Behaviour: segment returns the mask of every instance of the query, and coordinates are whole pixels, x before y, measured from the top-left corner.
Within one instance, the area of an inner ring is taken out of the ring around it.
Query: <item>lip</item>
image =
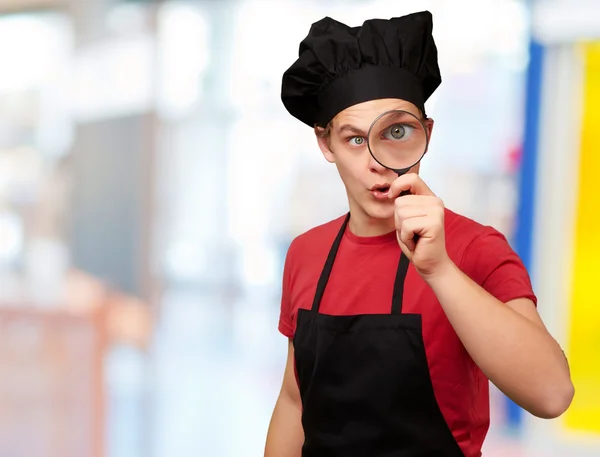
[[[379,189],[384,188],[388,188],[388,190],[391,186],[391,184],[384,183],[382,184],[377,184],[373,186],[370,190],[372,191],[376,191]]]
[[[388,193],[390,186],[386,184],[381,184],[383,185],[377,185],[373,186],[370,190],[371,194],[376,200],[385,201],[389,201],[388,194]],[[379,189],[385,188],[388,190],[383,191]]]

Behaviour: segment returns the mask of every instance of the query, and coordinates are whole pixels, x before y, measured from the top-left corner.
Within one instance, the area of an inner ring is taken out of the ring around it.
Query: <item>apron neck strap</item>
[[[408,258],[401,252],[400,257],[395,279],[393,293],[392,304],[392,314],[401,314],[402,310],[404,287],[405,280],[410,262]]]
[[[348,213],[332,245],[323,269],[319,278],[316,291],[311,309],[312,312],[318,312],[320,305],[337,253],[350,218],[350,213]],[[404,283],[407,273],[409,265],[409,259],[401,252],[397,271],[394,284],[391,312],[393,314],[402,314],[402,309]]]

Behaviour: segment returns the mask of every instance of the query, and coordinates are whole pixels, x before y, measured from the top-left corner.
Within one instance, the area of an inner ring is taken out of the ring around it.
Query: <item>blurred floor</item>
[[[272,290],[256,291],[230,304],[218,293],[194,290],[171,290],[165,295],[162,318],[157,330],[152,361],[145,366],[142,358],[126,350],[115,351],[111,360],[111,413],[108,419],[110,424],[110,457],[165,457],[178,456],[245,457],[262,455],[270,415],[279,390],[286,352],[285,339],[277,332],[278,304]],[[526,457],[518,442],[501,435],[493,427],[483,452],[485,457]],[[144,392],[149,392],[147,404],[142,401]]]

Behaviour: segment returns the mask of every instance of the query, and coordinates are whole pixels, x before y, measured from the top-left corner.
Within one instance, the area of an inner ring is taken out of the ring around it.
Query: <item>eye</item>
[[[413,126],[406,124],[394,124],[386,129],[382,132],[382,136],[387,139],[392,141],[397,140],[407,139],[411,135],[414,130]]]
[[[348,139],[348,142],[353,145],[356,146],[360,146],[364,144],[365,144],[365,138],[360,136],[356,136]]]

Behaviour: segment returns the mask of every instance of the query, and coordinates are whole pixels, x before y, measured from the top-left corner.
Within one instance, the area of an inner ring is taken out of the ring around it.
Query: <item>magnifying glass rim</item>
[[[375,161],[385,168],[396,172],[399,176],[404,174],[421,161],[428,149],[429,141],[429,134],[425,125],[416,115],[410,112],[405,110],[398,109],[396,110],[389,110],[382,113],[378,115],[372,123],[367,133],[367,146],[371,156],[372,156]],[[384,116],[391,113],[406,113],[410,115],[416,119],[422,127],[425,133],[426,139],[425,148],[420,158],[414,163],[406,168],[398,169],[390,167],[380,162],[375,156],[371,148],[370,141],[369,141],[372,129],[379,120]]]

